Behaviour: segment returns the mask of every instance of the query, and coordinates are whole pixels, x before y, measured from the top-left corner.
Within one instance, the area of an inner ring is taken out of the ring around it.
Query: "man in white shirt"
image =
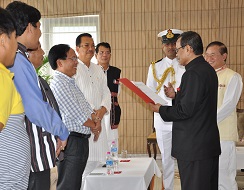
[[[176,42],[177,38],[183,31],[175,29],[170,29],[162,31],[158,35],[158,37],[162,37],[162,49],[166,57],[157,61],[158,62],[152,62],[148,70],[147,85],[149,87],[156,93],[166,101],[168,106],[172,106],[172,99],[167,97],[164,92],[163,85],[168,86],[168,82],[172,84],[175,90],[180,86],[181,78],[186,69],[182,66],[180,66],[178,61],[176,58],[176,51],[175,53],[176,46]],[[157,141],[161,154],[162,158],[163,176],[163,185],[166,190],[173,190],[174,182],[174,160],[171,156],[172,138],[172,122],[164,122],[158,113],[154,113],[154,127],[156,131],[156,135]]]
[[[228,53],[227,48],[222,42],[214,41],[209,44],[206,48],[205,59],[215,70],[217,74],[219,82],[218,93],[218,98],[217,121],[220,135],[221,147],[222,152],[219,159],[219,190],[238,190],[237,184],[235,180],[236,174],[236,153],[235,142],[238,138],[237,123],[236,106],[240,97],[242,90],[243,85],[241,76],[237,73],[231,69],[227,68],[226,61]]]
[[[101,163],[99,162],[105,162],[106,153],[109,149],[105,125],[103,117],[106,114],[110,113],[111,103],[110,89],[107,86],[107,80],[102,69],[99,65],[92,63],[91,60],[94,55],[95,51],[95,47],[93,39],[91,35],[87,33],[84,33],[79,35],[76,39],[76,50],[78,54],[78,60],[77,73],[75,79],[77,85],[82,92],[94,111],[98,119],[100,119],[102,128],[99,137],[97,141],[93,141],[93,133],[89,141],[89,155],[87,164],[85,170],[83,174],[83,181],[88,174],[96,167]]]

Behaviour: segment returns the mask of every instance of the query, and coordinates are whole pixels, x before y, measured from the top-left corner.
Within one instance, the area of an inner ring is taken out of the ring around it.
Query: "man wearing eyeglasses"
[[[53,78],[51,81],[50,86],[57,101],[59,106],[62,118],[70,133],[66,147],[64,151],[64,158],[59,160],[58,169],[58,175],[57,190],[71,189],[74,190],[80,190],[81,186],[82,175],[85,168],[89,153],[89,149],[88,140],[91,135],[91,131],[96,134],[101,130],[100,121],[97,121],[94,113],[90,105],[86,100],[83,94],[75,84],[75,79],[72,77],[76,74],[78,61],[74,50],[65,44],[60,44],[52,47],[49,52],[48,56],[49,62],[53,70],[55,70]]]
[[[95,53],[95,47],[94,42],[92,36],[88,33],[84,33],[79,35],[76,39],[76,50],[78,54],[78,58],[77,73],[75,79],[77,85],[84,95],[86,99],[90,104],[95,113],[98,120],[101,120],[101,124],[102,128],[100,132],[99,137],[97,141],[93,141],[93,133],[89,141],[89,156],[85,171],[84,171],[82,180],[84,181],[86,176],[102,162],[105,163],[105,159],[106,153],[109,149],[107,135],[105,126],[105,122],[103,118],[104,115],[110,113],[111,103],[110,89],[107,86],[107,80],[102,69],[99,65],[92,63],[91,60]]]
[[[179,51],[177,53],[177,58],[180,64],[185,66],[186,70],[182,77],[181,83],[176,94],[172,87],[165,87],[165,91],[174,99],[174,104],[171,106],[166,106],[158,104],[154,105],[150,104],[152,110],[159,113],[164,121],[173,121],[172,134],[172,156],[176,158],[178,165],[181,182],[181,190],[218,190],[218,170],[219,156],[221,152],[219,134],[217,123],[217,105],[218,83],[218,79],[215,71],[204,59],[202,55],[203,51],[203,45],[202,40],[199,34],[193,31],[187,31],[180,35],[176,43],[176,47]]]
[[[179,87],[182,75],[185,71],[184,67],[179,65],[179,63],[176,57],[176,41],[178,37],[183,31],[176,29],[170,29],[162,31],[157,36],[162,38],[162,49],[165,55],[164,58],[152,63],[149,68],[147,80],[147,86],[149,87],[156,93],[168,103],[168,107],[172,105],[172,99],[167,97],[164,92],[163,85],[167,86],[172,84],[175,89]],[[174,160],[171,156],[172,126],[172,122],[164,122],[158,113],[154,113],[154,127],[156,131],[157,142],[161,153],[163,170],[163,185],[166,190],[173,190],[174,180],[174,173],[175,167]]]

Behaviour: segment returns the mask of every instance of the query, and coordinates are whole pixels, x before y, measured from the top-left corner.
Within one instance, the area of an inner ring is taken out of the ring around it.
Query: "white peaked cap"
[[[171,30],[173,34],[181,34],[184,32],[181,30],[175,29],[168,29],[166,30],[165,30],[157,34],[159,35],[156,36],[161,37],[167,34],[168,32],[168,30]]]

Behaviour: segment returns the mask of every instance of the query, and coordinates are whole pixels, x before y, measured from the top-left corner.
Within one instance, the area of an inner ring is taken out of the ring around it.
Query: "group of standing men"
[[[118,79],[120,76],[120,69],[109,65],[111,54],[111,49],[109,44],[105,42],[99,43],[96,48],[92,37],[89,33],[82,33],[76,39],[76,47],[77,57],[75,51],[66,44],[61,44],[55,45],[49,50],[48,59],[53,70],[55,70],[50,86],[58,103],[63,121],[66,125],[70,133],[66,148],[63,150],[64,158],[58,164],[58,171],[59,175],[57,185],[57,189],[79,189],[83,187],[86,176],[92,171],[101,163],[105,163],[105,153],[109,150],[109,146],[112,140],[119,138],[111,134],[118,127],[120,116],[120,108],[116,98],[116,105],[114,99],[118,93],[118,83],[110,82]],[[112,75],[105,75],[105,66],[107,73],[112,67],[118,71],[116,76]],[[91,60],[95,52],[99,64],[92,63]],[[116,114],[116,123],[113,119]],[[111,109],[116,106],[116,111]],[[89,132],[89,126],[91,129],[92,133]],[[118,126],[114,128],[115,123]],[[107,119],[109,122],[105,123]]]
[[[106,151],[109,151],[109,143],[113,140],[118,138],[117,130],[120,119],[120,109],[117,98],[119,85],[116,81],[120,76],[120,69],[109,65],[111,54],[111,49],[109,44],[104,42],[98,44],[96,50],[92,36],[88,33],[84,33],[78,36],[76,40],[76,49],[78,57],[75,52],[69,45],[63,44],[56,45],[51,48],[48,55],[49,62],[52,68],[55,72],[49,87],[45,80],[37,76],[35,69],[42,64],[44,52],[41,47],[39,40],[41,35],[40,24],[41,14],[36,8],[19,1],[14,1],[7,6],[6,9],[14,19],[16,23],[16,32],[18,47],[14,64],[10,69],[15,75],[14,80],[15,85],[22,98],[26,117],[25,118],[26,127],[31,151],[28,150],[29,146],[26,146],[26,151],[19,155],[30,159],[24,164],[18,164],[15,166],[20,168],[11,178],[5,174],[0,179],[0,188],[10,187],[13,189],[34,189],[49,190],[51,186],[52,177],[51,173],[56,164],[56,158],[58,155],[58,174],[57,189],[65,189],[80,190],[82,178],[88,174],[101,162],[105,162]],[[94,56],[95,52],[99,65],[92,63],[90,59]],[[104,126],[106,121],[108,126]],[[7,130],[3,130],[3,134]]]
[[[236,174],[236,154],[235,143],[238,139],[237,126],[236,106],[240,97],[243,85],[241,76],[237,73],[227,67],[226,62],[228,53],[226,47],[223,43],[216,41],[210,43],[206,48],[205,56],[203,58],[203,45],[201,37],[195,32],[190,31],[185,32],[175,29],[169,29],[159,33],[157,37],[162,37],[162,48],[166,57],[150,65],[148,73],[147,84],[154,92],[167,101],[168,105],[150,105],[154,113],[154,126],[156,130],[156,135],[162,158],[163,176],[163,188],[166,190],[174,190],[174,183],[175,158],[177,160],[181,182],[182,190],[208,189],[211,190],[237,190],[237,184],[235,180]]]
[[[117,130],[120,114],[117,97],[118,93],[118,79],[120,75],[120,70],[109,65],[111,50],[109,43],[99,43],[96,48],[91,35],[86,33],[79,35],[76,40],[77,57],[75,51],[66,44],[60,44],[52,47],[48,55],[50,65],[55,71],[50,88],[43,79],[37,76],[34,67],[40,64],[44,53],[40,46],[39,39],[41,35],[40,26],[41,14],[37,9],[19,1],[13,1],[6,8],[16,23],[16,32],[18,47],[14,64],[10,69],[14,74],[14,83],[21,96],[25,112],[25,122],[31,150],[26,143],[17,156],[26,158],[26,163],[14,163],[12,154],[9,160],[10,165],[15,164],[17,169],[13,175],[6,175],[6,166],[1,164],[0,188],[11,187],[15,189],[46,189],[50,189],[50,169],[54,167],[56,155],[60,155],[58,167],[59,176],[56,189],[80,189],[82,176],[86,176],[91,171],[101,162],[105,162],[105,153],[109,148],[110,134],[115,133],[112,139],[118,137],[115,131],[111,132],[107,129]],[[158,104],[149,106],[155,112],[154,121],[159,147],[162,155],[164,188],[173,190],[174,168],[174,158],[177,159],[181,181],[182,190],[221,189],[238,189],[235,179],[236,169],[235,142],[237,138],[237,122],[235,109],[242,90],[242,80],[240,75],[226,67],[227,49],[223,43],[215,41],[210,43],[206,49],[205,57],[203,57],[203,45],[201,37],[194,31],[183,32],[179,30],[170,29],[158,34],[162,37],[163,49],[166,57],[152,64],[149,69],[147,85],[168,102],[167,106]],[[90,62],[95,53],[100,66]],[[6,154],[11,154],[7,147],[17,147],[17,144],[13,146],[6,146]],[[27,142],[27,136],[22,135],[23,141]],[[8,130],[3,129],[1,135],[5,135]],[[105,123],[109,124],[106,130]],[[19,142],[13,139],[12,143]]]

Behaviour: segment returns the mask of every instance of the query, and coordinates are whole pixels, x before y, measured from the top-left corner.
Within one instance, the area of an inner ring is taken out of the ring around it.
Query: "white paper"
[[[130,81],[136,86],[149,97],[156,103],[158,103],[162,105],[167,105],[167,102],[163,99],[157,94],[154,92],[147,86],[142,82],[140,82]]]

